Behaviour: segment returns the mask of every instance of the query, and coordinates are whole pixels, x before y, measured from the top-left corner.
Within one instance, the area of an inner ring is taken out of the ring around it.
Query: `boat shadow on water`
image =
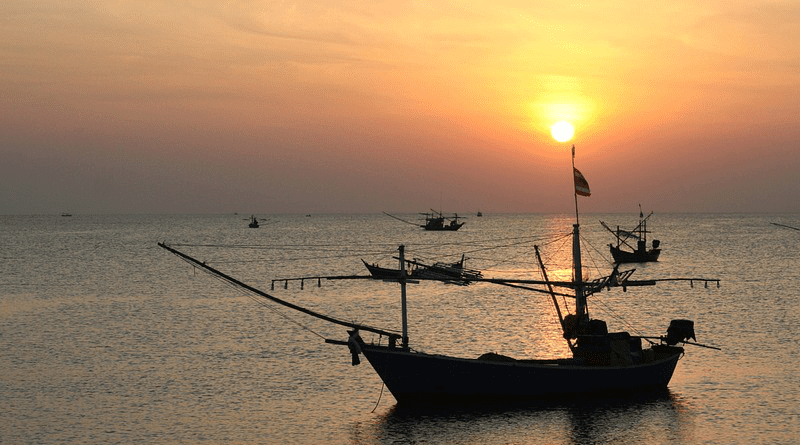
[[[507,403],[439,404],[397,404],[384,414],[371,432],[364,430],[365,425],[358,425],[354,432],[354,443],[391,443],[603,443],[636,442],[658,443],[680,441],[691,429],[684,401],[668,389],[657,389],[649,391],[540,398],[533,401]]]

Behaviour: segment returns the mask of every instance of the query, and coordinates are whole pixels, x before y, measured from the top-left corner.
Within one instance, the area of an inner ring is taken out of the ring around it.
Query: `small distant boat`
[[[422,213],[425,217],[425,223],[419,226],[426,230],[431,231],[458,231],[464,224],[463,220],[460,223],[458,214],[453,214],[453,217],[445,216],[442,212],[433,210],[431,213]]]
[[[616,263],[627,263],[656,262],[661,252],[659,240],[652,240],[652,246],[649,250],[647,247],[647,234],[650,233],[647,229],[647,220],[653,213],[652,211],[645,218],[640,206],[639,224],[634,229],[629,231],[621,229],[617,226],[616,230],[610,228],[605,222],[600,221],[603,226],[616,237],[616,245],[609,244],[611,254]],[[636,245],[635,248],[631,243],[635,241]]]
[[[65,212],[60,215],[63,217],[72,217],[72,214],[70,213]]]
[[[248,226],[251,228],[257,228],[259,227],[259,223],[257,219],[254,215],[251,215],[250,222]]]
[[[482,217],[483,215],[481,211],[478,211],[476,216],[478,217]]]

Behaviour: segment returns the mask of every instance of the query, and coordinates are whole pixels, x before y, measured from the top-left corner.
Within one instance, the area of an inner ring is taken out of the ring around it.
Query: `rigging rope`
[[[312,245],[300,244],[261,245],[253,244],[197,244],[181,243],[173,246],[209,248],[298,251],[308,252],[313,254],[294,258],[242,260],[216,259],[213,263],[235,263],[305,261],[332,259],[358,258],[367,255],[383,255],[388,258],[396,254],[396,245],[388,243],[368,243],[358,246],[352,244],[316,243]],[[472,246],[472,249],[461,251],[457,255],[465,255],[479,252],[494,251],[529,246],[537,243],[542,246],[557,244],[556,248],[549,251],[547,263],[555,264],[556,257],[563,262],[567,256],[562,255],[571,240],[572,231],[563,234],[543,236],[518,236],[447,243],[415,244],[415,252],[419,253],[452,246]],[[247,296],[280,316],[319,337],[325,338],[310,328],[294,320],[287,315],[278,311],[270,305],[248,293]],[[596,257],[590,253],[593,251],[603,258],[604,262],[609,262],[597,248],[584,237],[581,237],[581,242],[589,247],[587,258],[591,263],[593,269],[598,270]],[[519,264],[519,259],[527,253],[519,253],[481,268],[485,271],[493,270],[499,265],[511,263]],[[614,313],[607,305],[603,304],[609,314],[625,322],[622,318]],[[555,267],[562,269],[572,268],[572,264]],[[562,297],[564,307],[570,312],[566,299]],[[368,249],[365,251],[357,251],[359,247]],[[237,287],[218,277],[232,287]],[[438,254],[437,259],[441,260],[442,256]]]
[[[325,337],[313,330],[307,326],[293,319],[287,315],[279,311],[271,305],[262,299],[258,298],[255,295],[249,294],[246,296],[263,307],[268,309],[279,316],[305,330],[319,337],[324,340],[326,339]]]
[[[385,383],[382,383],[382,385],[378,400],[375,406],[371,412],[374,413],[378,406],[382,397],[383,392],[385,385]]]
[[[273,305],[268,303],[261,298],[246,289],[240,287],[220,277],[213,274],[206,274],[232,288],[240,292],[239,294],[247,297],[261,306],[269,310],[288,321],[309,332],[325,340],[325,337],[298,321],[293,319],[286,314],[281,312]],[[198,268],[192,266],[195,270]]]

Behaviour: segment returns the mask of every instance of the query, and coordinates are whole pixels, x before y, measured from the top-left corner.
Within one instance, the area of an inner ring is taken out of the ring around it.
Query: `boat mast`
[[[398,251],[399,249],[400,276],[399,280],[401,288],[401,308],[402,330],[402,345],[403,349],[408,349],[408,344],[409,340],[408,335],[407,310],[406,285],[406,274],[404,252],[404,245],[400,245]]]
[[[575,204],[576,222],[576,227],[579,223],[578,200],[577,188],[573,187]],[[573,178],[575,175],[575,162],[574,164],[575,156],[575,147],[573,144],[572,149],[572,162]]]
[[[588,315],[586,300],[583,287],[582,276],[580,242],[579,224],[574,224],[573,237],[573,261],[575,290],[576,306],[576,314],[579,318],[584,315]]]
[[[644,218],[643,212],[641,206],[641,204],[639,204],[640,210],[640,226],[639,224],[640,232],[639,237],[641,240],[646,242],[647,233],[646,228],[646,218]]]
[[[583,290],[581,261],[580,238],[577,186],[573,188],[575,202],[576,222],[573,227],[573,263],[575,288],[576,308],[576,314],[581,320],[584,314],[588,315],[586,300]],[[573,176],[575,176],[575,147],[573,144],[572,149],[572,164]]]

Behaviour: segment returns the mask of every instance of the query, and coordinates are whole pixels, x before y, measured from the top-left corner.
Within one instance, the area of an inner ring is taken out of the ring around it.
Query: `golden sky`
[[[593,195],[580,203],[586,212],[636,212],[639,205],[661,212],[800,211],[800,49],[800,3],[791,1],[428,1],[313,1],[159,1],[5,0],[0,7],[0,214],[61,212],[112,213],[189,213],[418,212],[433,207],[462,212],[570,212],[572,179],[569,146],[576,144],[576,164],[590,183]],[[550,126],[561,119],[575,125],[575,138],[560,144],[550,136]]]

